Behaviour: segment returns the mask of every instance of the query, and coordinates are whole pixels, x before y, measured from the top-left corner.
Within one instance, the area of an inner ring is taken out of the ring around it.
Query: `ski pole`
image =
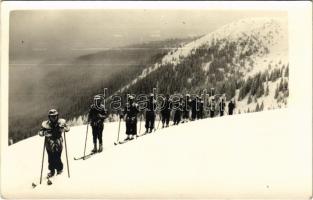
[[[88,131],[89,123],[87,123],[87,128],[85,141],[84,152],[84,156],[83,159],[85,156],[86,149],[87,139]]]
[[[142,117],[142,113],[140,116],[139,130],[138,136],[139,134],[140,136],[141,130],[141,125]]]
[[[68,160],[67,148],[66,137],[65,131],[63,132],[64,134],[64,138],[65,146],[66,156],[67,166],[68,176],[70,179],[70,174]]]
[[[43,170],[44,158],[45,152],[46,142],[46,138],[45,136],[43,149],[42,162],[41,168],[40,181],[40,185],[42,182],[42,176]]]
[[[157,127],[158,130],[160,123],[161,119],[161,115],[159,113],[159,121]]]
[[[118,135],[116,144],[120,142],[119,141],[120,130],[121,118],[119,120],[118,133]]]

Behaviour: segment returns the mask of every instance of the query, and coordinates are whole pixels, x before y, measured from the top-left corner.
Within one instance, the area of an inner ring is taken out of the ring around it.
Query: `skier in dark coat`
[[[224,99],[222,98],[219,104],[219,108],[220,116],[223,116],[224,115],[225,105]]]
[[[169,95],[166,95],[166,99],[165,100],[163,109],[161,110],[162,122],[162,128],[164,128],[166,123],[166,127],[170,126],[169,125],[170,115],[172,107],[172,102]]]
[[[126,140],[129,140],[134,139],[134,138],[137,134],[137,116],[139,112],[139,109],[138,104],[134,102],[134,98],[131,94],[128,99],[129,99],[129,101],[126,105],[124,111],[124,115],[126,123],[126,133],[127,137]]]
[[[193,121],[197,119],[197,112],[198,102],[199,104],[198,100],[198,97],[195,97],[191,102],[191,120]]]
[[[231,100],[228,105],[228,113],[229,115],[233,115],[233,111],[235,107],[235,103],[234,105],[233,100]]]
[[[191,101],[190,96],[189,94],[186,94],[185,101],[183,103],[183,119],[182,123],[187,122],[188,122],[189,118],[189,113],[191,105]]]
[[[147,104],[146,111],[146,121],[145,123],[146,133],[151,133],[154,128],[155,118],[156,100],[155,102],[154,95],[155,94],[150,94]]]
[[[215,109],[216,105],[215,100],[216,99],[212,98],[210,104],[210,116],[212,119],[215,115]]]
[[[197,117],[198,119],[202,119],[203,117],[204,106],[204,102],[200,96],[199,98],[198,109],[197,113]]]
[[[63,170],[63,164],[61,160],[61,156],[63,147],[63,142],[62,133],[64,132],[68,132],[70,129],[67,125],[65,120],[58,117],[58,112],[54,109],[50,109],[48,115],[48,120],[43,122],[42,121],[41,129],[38,134],[41,136],[45,136],[46,137],[45,142],[46,149],[48,156],[48,168],[50,171],[47,176],[51,177],[55,175],[55,171],[57,171],[57,174],[61,174]]]
[[[92,128],[93,140],[94,147],[92,151],[94,153],[98,152],[102,152],[103,149],[102,140],[103,124],[107,114],[105,110],[104,105],[100,103],[102,99],[100,95],[96,95],[94,98],[94,103],[91,105],[88,116],[88,121],[90,124]],[[99,142],[99,148],[97,151],[97,139]]]
[[[182,112],[183,108],[183,98],[181,97],[178,103],[175,103],[174,114],[174,118],[173,123],[174,121],[173,125],[178,125],[180,123],[181,119]]]

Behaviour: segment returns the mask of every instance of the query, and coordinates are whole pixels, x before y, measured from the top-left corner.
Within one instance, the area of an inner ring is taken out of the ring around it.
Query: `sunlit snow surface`
[[[16,198],[20,197],[29,198],[37,198],[77,197],[81,198],[142,197],[194,198],[198,197],[223,198],[269,198],[304,198],[309,196],[311,189],[311,142],[310,123],[304,120],[301,127],[285,125],[294,122],[296,117],[287,109],[280,109],[255,113],[221,117],[210,119],[205,119],[160,130],[122,145],[114,146],[117,135],[118,122],[104,124],[104,151],[84,161],[74,161],[73,157],[82,156],[86,131],[86,125],[73,127],[67,135],[67,140],[71,177],[67,177],[65,157],[65,151],[62,155],[64,166],[64,172],[53,181],[53,185],[48,186],[45,179],[40,186],[39,181],[43,143],[43,138],[35,136],[10,146],[3,157],[2,190],[4,197]],[[91,151],[92,145],[91,129],[89,129],[87,145],[87,152]],[[125,137],[125,123],[121,122],[121,140]],[[47,154],[44,166],[44,177],[47,173]],[[34,190],[31,186],[32,182],[39,185]],[[142,123],[141,133],[144,131],[144,123]]]

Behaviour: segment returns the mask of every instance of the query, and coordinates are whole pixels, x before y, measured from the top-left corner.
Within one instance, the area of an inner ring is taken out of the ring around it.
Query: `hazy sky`
[[[285,13],[252,11],[221,11],[199,10],[97,10],[78,10],[74,11],[64,10],[42,10],[40,11],[17,11],[11,12],[10,19],[10,61],[15,61],[22,60],[23,62],[57,56],[69,56],[81,54],[86,54],[99,51],[108,48],[149,41],[154,40],[161,40],[169,38],[179,38],[206,34],[225,24],[242,18],[257,17],[270,17],[285,16]]]

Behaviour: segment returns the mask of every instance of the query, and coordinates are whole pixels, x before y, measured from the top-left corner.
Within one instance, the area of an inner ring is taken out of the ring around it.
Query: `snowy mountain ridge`
[[[250,18],[248,19],[244,19],[225,25],[213,32],[206,35],[199,39],[189,43],[164,57],[162,61],[163,64],[167,63],[171,63],[175,65],[182,59],[187,56],[191,53],[197,48],[199,48],[203,45],[208,45],[214,40],[219,39],[231,41],[237,41],[244,40],[250,37],[250,40],[254,40],[258,42],[263,48],[268,47],[273,48],[277,48],[283,51],[288,50],[288,43],[280,43],[287,38],[286,22],[279,18]],[[240,50],[240,46],[238,50],[247,51],[246,46]]]
[[[145,78],[149,74],[161,67],[167,64],[171,64],[175,66],[191,54],[193,54],[197,48],[209,48],[211,44],[219,40],[221,41],[220,50],[226,43],[230,43],[234,42],[238,44],[235,55],[233,58],[232,67],[245,74],[245,77],[252,76],[258,72],[267,69],[269,65],[278,66],[278,62],[281,65],[288,65],[288,38],[287,21],[280,18],[250,18],[248,19],[244,19],[225,25],[218,29],[194,41],[181,45],[181,47],[170,51],[167,55],[163,57],[161,63],[156,63],[143,70],[141,74],[127,85],[121,88],[121,92],[135,84],[141,79]],[[240,56],[248,53],[249,50],[254,52],[247,58],[243,60]],[[205,64],[204,71],[208,71],[211,62]]]

